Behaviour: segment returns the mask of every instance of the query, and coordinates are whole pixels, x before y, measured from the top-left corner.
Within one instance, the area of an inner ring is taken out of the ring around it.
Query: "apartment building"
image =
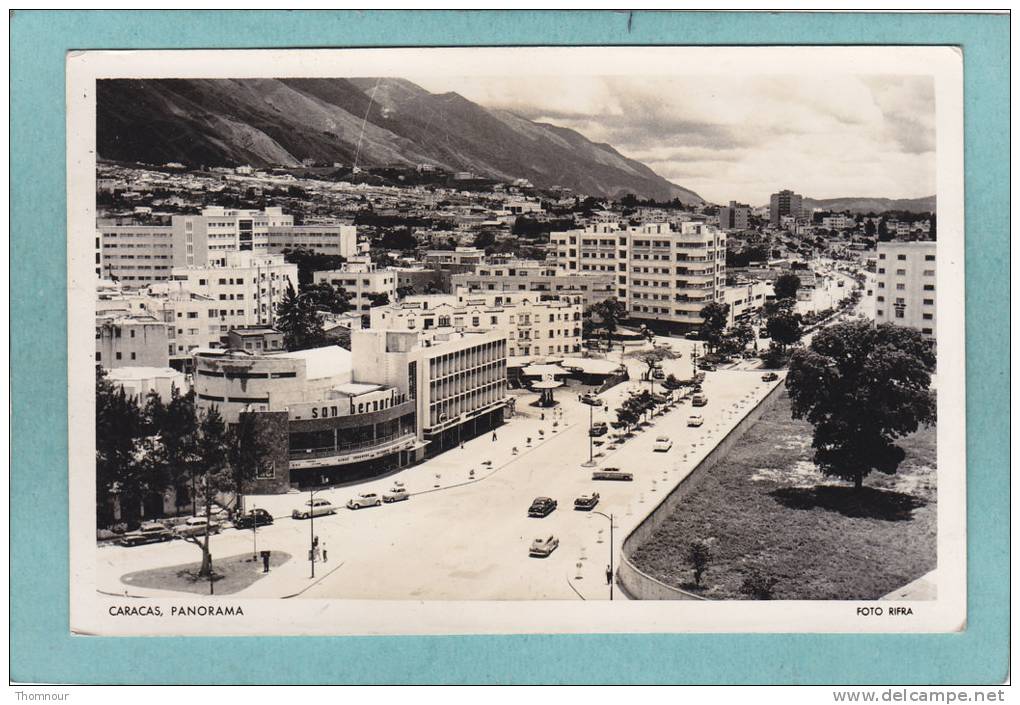
[[[423,259],[425,265],[433,267],[441,265],[453,264],[454,265],[478,265],[484,260],[485,256],[484,250],[472,247],[457,247],[453,250],[430,250],[425,253]]]
[[[720,207],[718,216],[719,218],[719,227],[724,230],[746,230],[749,226],[750,214],[751,210],[749,204],[742,204],[735,201],[730,201],[728,206]]]
[[[877,323],[890,323],[917,328],[926,336],[934,338],[936,334],[936,243],[929,241],[916,242],[881,242],[877,244],[876,264],[875,319]]]
[[[167,368],[169,365],[169,350],[168,325],[161,320],[149,315],[113,312],[96,315],[96,362],[105,368],[134,367]]]
[[[544,300],[534,292],[502,292],[459,289],[454,295],[410,296],[396,304],[372,309],[370,329],[383,330],[438,330],[451,329],[458,332],[493,330],[505,331],[508,354],[514,356],[562,355],[580,352],[582,344],[581,332],[583,305],[578,301],[557,298]]]
[[[224,266],[228,253],[248,251],[265,254],[278,254],[287,249],[303,248],[322,254],[352,257],[358,254],[357,232],[355,226],[336,224],[295,225],[292,217],[277,207],[258,211],[215,207],[204,209],[199,215],[173,215],[169,225],[140,225],[107,218],[97,221],[95,262],[98,277],[118,281],[129,287],[142,287],[155,282],[169,280],[173,267],[195,267]]]
[[[736,323],[755,316],[763,307],[772,289],[771,285],[764,281],[752,280],[725,287],[723,302],[729,306],[728,315],[728,325],[732,326]]]
[[[568,296],[573,300],[579,299],[585,307],[615,296],[615,276],[611,273],[583,273],[567,274],[558,272],[555,263],[530,260],[515,260],[503,263],[482,263],[472,272],[454,274],[450,277],[452,290],[463,288],[478,291],[521,291],[554,293],[562,296]]]
[[[769,213],[771,226],[778,227],[783,224],[783,217],[787,216],[791,217],[795,220],[803,216],[803,199],[802,195],[795,193],[790,190],[782,190],[770,196],[770,206]]]
[[[350,260],[338,269],[333,270],[317,271],[313,273],[313,281],[318,284],[323,282],[343,287],[352,297],[350,302],[354,311],[367,316],[372,306],[372,299],[385,295],[390,303],[397,300],[397,283],[398,275],[395,270],[387,268],[378,268],[369,257],[357,257]]]
[[[687,330],[702,325],[700,310],[709,303],[724,300],[726,235],[719,229],[701,222],[684,222],[675,225],[667,223],[648,223],[623,229],[618,224],[602,223],[583,229],[551,234],[552,258],[560,274],[595,272],[615,274],[616,279],[615,297],[625,305],[631,317],[653,328]]]

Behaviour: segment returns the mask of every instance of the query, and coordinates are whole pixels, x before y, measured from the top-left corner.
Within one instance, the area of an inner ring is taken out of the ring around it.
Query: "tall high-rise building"
[[[802,217],[803,211],[802,196],[789,190],[783,190],[770,196],[770,223],[777,228],[782,222],[782,218],[785,216],[796,218]]]
[[[918,328],[926,337],[934,337],[936,333],[936,243],[929,241],[915,242],[881,242],[877,244],[875,317],[877,323],[890,323]]]

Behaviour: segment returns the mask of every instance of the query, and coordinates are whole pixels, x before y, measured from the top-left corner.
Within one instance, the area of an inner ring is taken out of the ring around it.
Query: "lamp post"
[[[253,560],[257,561],[258,557],[257,544],[257,518],[255,512],[255,505],[253,504],[251,508],[252,518],[253,542]]]
[[[614,585],[614,552],[613,529],[614,521],[613,514],[608,514],[595,510],[591,510],[591,514],[597,514],[609,520],[610,524],[609,545],[609,577],[610,599],[612,602],[614,595],[613,591]]]
[[[593,456],[593,438],[592,434],[593,424],[593,415],[594,405],[589,404],[589,426],[588,430],[589,446],[589,458],[587,462],[582,464],[583,467],[590,467],[594,465]]]

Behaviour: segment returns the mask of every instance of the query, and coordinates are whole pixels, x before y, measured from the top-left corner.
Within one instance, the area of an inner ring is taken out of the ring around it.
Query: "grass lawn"
[[[198,578],[197,574],[201,565],[201,560],[196,562],[130,573],[122,576],[121,581],[127,585],[150,588],[209,595],[209,581],[207,577]],[[252,561],[252,554],[249,552],[223,558],[213,557],[213,573],[214,591],[216,595],[226,595],[235,593],[248,587],[266,575],[263,571],[262,560]],[[270,569],[281,566],[292,557],[284,552],[275,550],[270,553]]]
[[[668,584],[690,589],[694,575],[684,556],[691,540],[709,540],[712,554],[698,592],[712,599],[750,599],[740,591],[745,576],[754,569],[776,580],[773,599],[853,600],[878,598],[936,568],[936,432],[928,427],[898,441],[907,454],[896,475],[870,474],[860,494],[847,484],[820,474],[811,461],[811,424],[791,419],[789,398],[784,394],[736,444],[728,457],[711,469],[692,492],[632,558],[640,569]]]

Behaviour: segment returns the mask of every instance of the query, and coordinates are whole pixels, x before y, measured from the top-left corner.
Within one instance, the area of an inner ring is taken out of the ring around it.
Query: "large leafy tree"
[[[602,328],[607,332],[609,350],[612,348],[612,338],[619,326],[620,321],[625,318],[627,314],[625,306],[615,298],[608,298],[593,304],[590,308],[591,313],[598,318]]]
[[[796,351],[792,357],[786,383],[793,406],[793,417],[805,419],[814,425],[814,461],[824,473],[853,482],[856,489],[860,489],[866,476],[874,470],[888,474],[894,474],[906,453],[895,443],[896,439],[917,430],[921,424],[932,425],[936,418],[936,396],[930,386],[937,359],[932,344],[914,329],[886,324],[875,326],[863,319],[830,326],[818,332],[808,348]]]
[[[110,524],[113,519],[112,508],[109,501],[114,494],[119,494],[122,510],[126,511],[129,506],[140,507],[142,491],[137,462],[140,440],[143,435],[144,420],[141,411],[133,398],[127,396],[123,387],[117,387],[109,381],[104,370],[97,365],[96,370],[96,479],[97,521],[99,525]]]
[[[318,310],[323,310],[338,314],[344,313],[354,308],[350,301],[354,296],[341,286],[335,286],[327,282],[300,285],[300,296],[306,298],[308,302]]]
[[[715,350],[719,345],[728,320],[729,310],[729,305],[718,302],[712,302],[701,308],[700,315],[703,320],[701,331],[702,338],[711,349]]]
[[[787,346],[796,343],[801,337],[801,316],[793,311],[792,306],[776,308],[766,321],[766,330],[773,341],[779,345],[781,350]],[[780,301],[792,301],[787,298]]]
[[[801,286],[801,279],[795,274],[790,273],[779,276],[774,283],[774,288],[776,299],[794,299]]]
[[[203,510],[202,516],[206,518],[206,530],[203,535],[190,536],[185,538],[202,550],[202,560],[199,572],[199,577],[209,577],[212,571],[212,563],[209,546],[213,508],[219,494],[233,490],[234,486],[234,475],[229,464],[230,446],[229,432],[217,408],[213,406],[199,413],[198,430],[195,445],[194,463],[198,480],[197,492],[202,504]]]

